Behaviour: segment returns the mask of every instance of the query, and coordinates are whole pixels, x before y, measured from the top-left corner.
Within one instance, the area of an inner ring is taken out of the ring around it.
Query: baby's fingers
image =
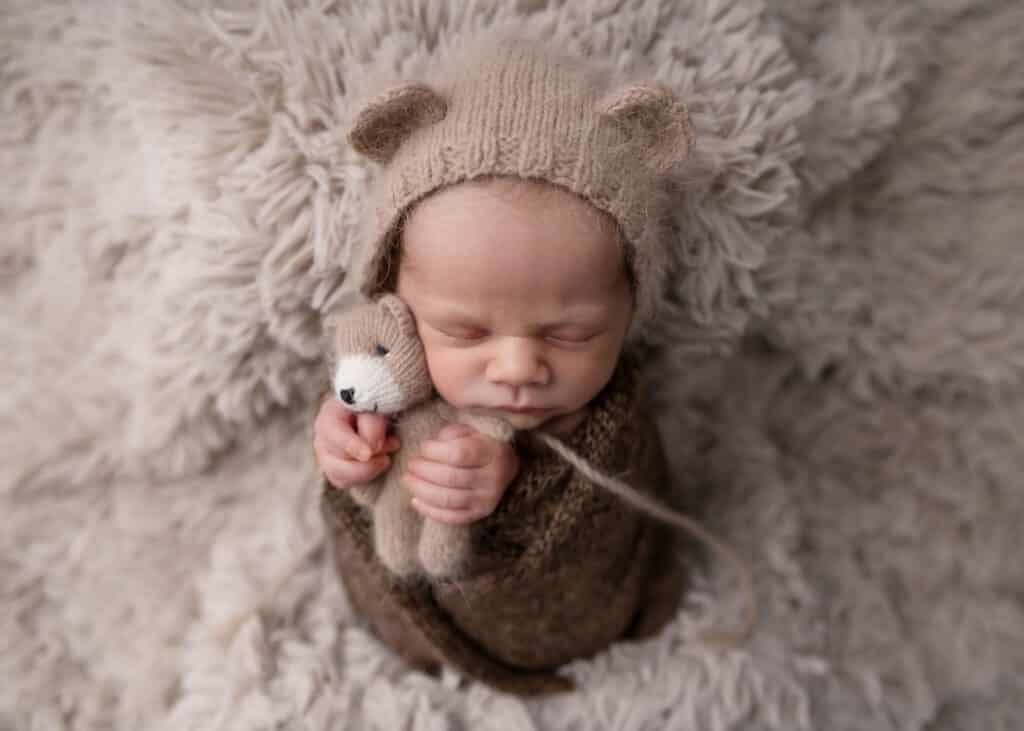
[[[343,407],[335,399],[328,399],[320,408],[314,426],[314,443],[318,456],[327,454],[340,458],[347,457],[367,461],[373,454],[369,447],[354,430],[356,415]]]
[[[383,450],[387,431],[388,423],[387,417],[374,413],[359,413],[356,418],[356,430],[364,443],[368,445],[373,452],[377,453]]]
[[[402,477],[402,483],[414,498],[423,503],[443,510],[467,510],[477,507],[475,497],[472,491],[447,487],[430,482],[410,472],[406,472]]]
[[[445,441],[437,440],[426,440],[420,444],[420,457],[438,463],[465,468],[477,468],[486,466],[492,461],[493,455],[489,444],[481,437],[474,435]]]
[[[346,488],[371,482],[390,466],[390,458],[385,455],[374,457],[366,462],[359,462],[328,456],[321,456],[320,465],[326,479],[334,486],[340,488]]]
[[[474,436],[479,433],[468,425],[460,423],[450,423],[442,428],[435,437],[436,440],[447,441],[469,436]]]
[[[480,519],[484,515],[474,503],[472,491],[445,488],[430,484],[407,472],[402,478],[402,482],[412,497],[411,505],[422,515],[442,523],[461,525],[471,523]]]
[[[340,436],[340,448],[332,452],[335,456],[366,463],[374,458],[396,452],[400,447],[400,443],[397,437],[389,436],[384,439],[382,449],[375,452],[368,446],[366,442],[353,432]]]
[[[474,487],[480,476],[478,470],[464,468],[450,464],[435,462],[420,458],[414,458],[409,460],[407,469],[409,473],[422,480],[435,485],[464,491]]]

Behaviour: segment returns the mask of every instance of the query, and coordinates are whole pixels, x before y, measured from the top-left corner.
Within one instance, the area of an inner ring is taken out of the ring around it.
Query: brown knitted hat
[[[573,58],[541,44],[504,35],[493,35],[454,47],[424,79],[385,86],[360,107],[348,138],[354,149],[381,166],[373,182],[364,240],[355,253],[351,273],[364,296],[376,295],[386,283],[388,258],[395,252],[398,224],[412,205],[439,188],[484,176],[509,176],[544,181],[577,194],[617,220],[626,248],[624,255],[636,292],[634,328],[652,315],[667,266],[665,175],[687,157],[695,139],[686,108],[669,90],[657,84],[620,79],[609,67]]]

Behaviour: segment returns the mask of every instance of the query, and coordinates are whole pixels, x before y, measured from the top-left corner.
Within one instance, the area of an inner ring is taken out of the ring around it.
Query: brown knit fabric
[[[523,469],[491,516],[474,525],[475,557],[467,579],[438,585],[398,583],[375,558],[367,514],[343,491],[326,485],[322,502],[333,558],[355,608],[366,616],[375,634],[414,666],[429,670],[444,662],[477,679],[510,693],[533,694],[571,689],[571,682],[554,671],[570,660],[594,654],[618,639],[645,636],[658,630],[673,614],[683,587],[683,569],[676,556],[678,542],[672,530],[651,521],[578,476],[559,457],[528,441],[522,445]],[[624,359],[609,385],[593,402],[587,419],[567,438],[567,444],[598,467],[666,500],[667,482],[661,451],[649,421],[639,411],[635,369]]]
[[[686,160],[695,140],[685,105],[662,85],[624,76],[605,63],[566,56],[560,49],[505,35],[489,35],[454,45],[423,78],[379,85],[358,109],[348,138],[354,150],[377,163],[361,242],[354,250],[348,283],[370,298],[386,289],[399,242],[400,222],[416,203],[437,189],[484,176],[506,176],[543,181],[575,193],[616,220],[636,299],[630,339],[652,318],[668,269],[671,220],[665,177]],[[574,472],[561,458],[532,442],[527,433],[520,442],[521,471],[492,515],[472,526],[474,549],[468,574],[456,583],[400,583],[375,557],[368,514],[344,491],[325,486],[322,505],[335,561],[355,608],[367,617],[374,632],[412,664],[429,669],[446,662],[473,677],[507,691],[529,694],[568,689],[571,683],[554,671],[566,662],[598,652],[618,639],[654,633],[673,613],[683,585],[682,569],[675,555],[679,534],[639,514]],[[636,370],[624,356],[610,384],[589,405],[588,417],[566,441],[569,447],[601,471],[666,500],[669,484],[654,429],[637,401]]]
[[[636,292],[636,307],[631,332],[635,332],[653,316],[669,264],[666,241],[672,238],[669,206],[679,201],[668,197],[667,174],[686,160],[694,143],[694,131],[685,105],[666,86],[629,78],[594,60],[578,59],[540,43],[503,35],[491,35],[458,44],[421,80],[381,84],[358,111],[348,139],[356,151],[380,164],[374,176],[362,241],[353,254],[352,281],[365,295],[374,296],[384,287],[401,217],[425,196],[440,188],[484,176],[506,176],[539,180],[569,190],[610,215],[620,227],[626,260]]]

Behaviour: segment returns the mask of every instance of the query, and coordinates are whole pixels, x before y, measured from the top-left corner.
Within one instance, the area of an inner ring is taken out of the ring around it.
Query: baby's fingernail
[[[356,455],[357,459],[364,462],[369,460],[374,455],[366,446],[361,446],[356,449]]]

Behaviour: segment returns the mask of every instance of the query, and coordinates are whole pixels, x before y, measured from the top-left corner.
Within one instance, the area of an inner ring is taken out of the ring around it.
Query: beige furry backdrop
[[[7,729],[772,729],[1009,729],[1024,722],[1024,258],[1024,5],[1017,0],[547,0],[5,0],[0,7],[0,542],[0,728]],[[704,626],[735,622],[743,600],[728,566],[710,562],[670,627],[648,643],[622,644],[569,668],[581,689],[570,695],[521,702],[450,674],[438,681],[408,672],[368,634],[315,553],[274,593],[274,582],[319,535],[310,430],[319,379],[319,317],[338,294],[370,171],[343,144],[352,101],[376,71],[412,75],[456,35],[498,23],[649,73],[678,90],[693,106],[706,173],[679,209],[678,276],[659,332],[658,413],[679,479],[707,485],[713,497],[707,523],[754,566],[761,622],[747,646],[717,653],[693,639]],[[261,607],[227,643],[216,630],[252,606]]]

